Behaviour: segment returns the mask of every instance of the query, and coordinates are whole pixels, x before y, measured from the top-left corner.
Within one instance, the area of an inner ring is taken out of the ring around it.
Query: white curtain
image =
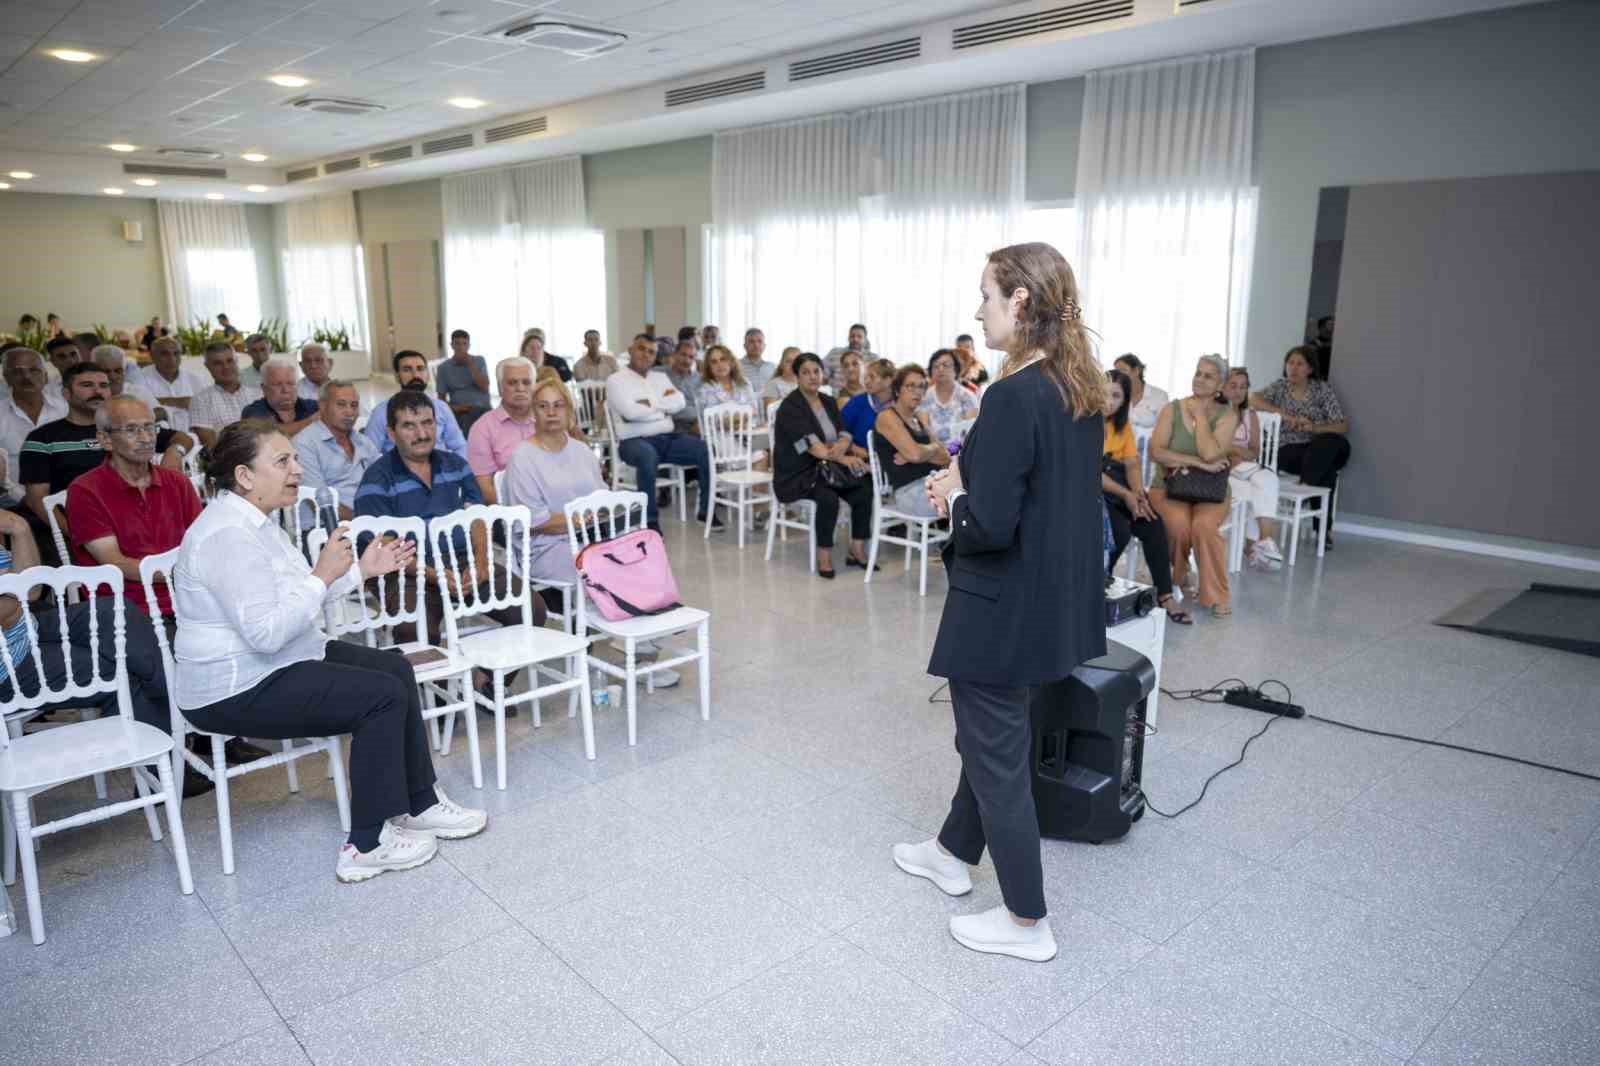
[[[785,124],[721,133],[714,140],[713,219],[707,317],[735,337],[750,325],[763,328],[771,345],[793,344],[820,352],[843,342],[850,323],[867,323],[873,351],[900,360],[921,360],[971,328],[985,256],[1011,239],[1024,201],[1025,89],[1010,86]]]
[[[518,353],[525,329],[543,328],[548,350],[571,357],[581,353],[584,330],[603,329],[607,316],[603,233],[588,228],[581,159],[573,157],[525,166],[444,179],[443,185],[446,332],[461,328],[472,334],[472,351],[485,356],[491,366]]]
[[[1217,351],[1232,363],[1242,362],[1256,206],[1252,172],[1255,51],[1242,50],[1089,73],[1086,84],[1076,183],[1079,242],[1075,260],[1086,323],[1100,334],[1105,363],[1124,351],[1135,352],[1148,366],[1146,380],[1176,395],[1185,395],[1198,355]]]
[[[168,320],[174,328],[191,326],[199,319],[205,319],[216,329],[216,314],[226,313],[239,328],[251,329],[261,318],[260,292],[255,258],[243,205],[194,201],[159,200],[158,205],[164,272],[168,296]]]
[[[318,326],[346,327],[353,350],[367,350],[367,294],[363,248],[359,237],[353,192],[320,195],[274,206],[279,242],[279,271],[288,321],[288,334],[292,347],[309,339]]]

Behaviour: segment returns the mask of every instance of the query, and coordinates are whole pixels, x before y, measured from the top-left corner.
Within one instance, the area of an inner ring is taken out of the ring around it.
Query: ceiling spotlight
[[[102,191],[105,195],[112,196],[119,196],[124,195],[125,190],[119,187],[107,187],[102,189]]]
[[[4,182],[0,182],[0,191],[7,190],[11,189],[11,184]]]
[[[469,97],[455,97],[449,99],[448,103],[458,108],[465,109],[476,109],[485,106],[486,102],[480,99]]]
[[[211,193],[206,193],[205,198],[209,200],[220,200],[224,199],[223,194],[213,192]]]
[[[144,187],[153,187],[159,184],[157,180],[149,178],[138,178],[134,180],[134,184]]]
[[[63,61],[74,63],[85,63],[98,58],[96,54],[79,50],[69,49],[55,49],[47,53]]]
[[[24,170],[14,170],[9,172],[9,177],[20,180],[28,180],[34,177],[34,173]]]
[[[262,193],[268,191],[269,187],[263,184],[251,184],[246,187],[248,192],[257,193]]]
[[[258,163],[265,162],[269,157],[265,154],[257,152],[242,153],[241,158],[246,161],[254,163]]]
[[[278,74],[271,76],[268,80],[277,85],[288,88],[300,88],[309,84],[309,80],[301,76],[289,74]]]
[[[106,147],[110,150],[121,153],[130,153],[138,150],[137,146],[132,144],[121,142],[109,144]]]

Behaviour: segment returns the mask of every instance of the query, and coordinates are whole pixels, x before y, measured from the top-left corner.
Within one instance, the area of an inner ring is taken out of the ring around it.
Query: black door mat
[[[1436,624],[1515,641],[1600,657],[1600,588],[1593,588],[1535,583],[1525,590],[1496,589],[1483,592],[1435,620]]]

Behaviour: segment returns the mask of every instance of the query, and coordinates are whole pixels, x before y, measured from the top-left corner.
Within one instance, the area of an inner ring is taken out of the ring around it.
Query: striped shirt
[[[430,485],[426,485],[408,469],[396,448],[369,466],[356,492],[354,510],[357,516],[418,517],[431,524],[433,518],[453,514],[465,507],[483,503],[483,498],[468,463],[452,452],[435,448],[430,455]],[[464,533],[457,529],[454,544],[457,553],[466,553],[467,545]],[[431,562],[431,539],[424,552],[425,560]]]

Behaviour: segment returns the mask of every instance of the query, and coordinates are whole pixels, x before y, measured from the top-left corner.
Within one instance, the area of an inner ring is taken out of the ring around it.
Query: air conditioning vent
[[[789,82],[796,82],[920,57],[921,37],[911,37],[874,45],[865,48],[802,60],[789,65]]]
[[[149,176],[186,177],[214,180],[227,178],[227,169],[219,167],[188,167],[172,165],[126,163],[121,166],[126,175]]]
[[[297,110],[331,115],[356,116],[386,111],[385,105],[357,99],[313,96],[303,96],[289,100],[287,105]]]
[[[672,108],[700,102],[706,100],[763,90],[765,86],[765,70],[759,70],[750,73],[730,78],[667,90],[665,94],[665,107]]]
[[[156,150],[156,154],[169,159],[198,162],[203,161],[214,161],[224,159],[223,153],[217,151],[200,149],[163,147]]]
[[[1053,33],[1072,28],[1132,17],[1135,5],[1134,0],[1090,0],[1011,18],[959,27],[953,31],[953,46],[956,51],[1025,37]]]
[[[322,171],[324,175],[331,175],[359,169],[361,165],[361,157],[353,157],[329,162],[322,164]]]
[[[529,135],[546,133],[548,125],[547,116],[537,117],[490,128],[485,131],[484,138],[486,143],[496,143]]]
[[[429,156],[472,147],[474,143],[474,135],[470,132],[423,141],[421,146],[423,156]]]
[[[517,21],[488,35],[492,38],[506,40],[555,51],[582,58],[602,55],[619,47],[627,41],[627,35],[619,32],[545,20]]]
[[[1177,12],[1180,12],[1184,8],[1206,3],[1212,0],[1177,0],[1176,5]]]
[[[412,145],[406,144],[371,153],[368,157],[368,165],[373,166],[411,159],[415,153]]]
[[[285,175],[286,182],[291,183],[313,179],[319,176],[319,169],[314,165],[309,167],[287,171]]]

